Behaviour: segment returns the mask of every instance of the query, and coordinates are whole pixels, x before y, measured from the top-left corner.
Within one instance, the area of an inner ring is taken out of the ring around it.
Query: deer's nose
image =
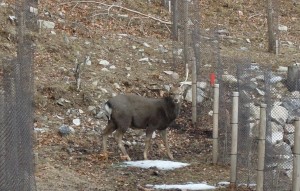
[[[175,103],[179,103],[179,99],[175,98],[174,101]]]

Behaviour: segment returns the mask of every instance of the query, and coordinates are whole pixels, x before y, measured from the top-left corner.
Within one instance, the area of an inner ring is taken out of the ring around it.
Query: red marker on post
[[[215,82],[215,75],[216,74],[212,73],[210,75],[210,85],[213,86],[214,86]]]

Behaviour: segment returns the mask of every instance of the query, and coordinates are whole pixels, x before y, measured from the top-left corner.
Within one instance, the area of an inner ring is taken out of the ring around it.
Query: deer
[[[123,144],[122,140],[123,136],[129,128],[136,129],[144,129],[146,133],[145,142],[145,146],[143,154],[144,160],[148,160],[148,153],[151,142],[153,132],[158,131],[164,143],[168,157],[172,160],[174,159],[170,149],[167,137],[167,128],[177,117],[179,115],[181,103],[183,96],[183,90],[181,86],[174,87],[171,87],[168,95],[161,98],[150,98],[132,94],[120,94],[111,98],[104,104],[104,108],[108,121],[106,128],[103,131],[103,154],[107,160],[108,156],[107,151],[107,142],[108,136],[115,132],[114,137],[120,150],[121,150],[124,159],[129,161],[131,160]]]

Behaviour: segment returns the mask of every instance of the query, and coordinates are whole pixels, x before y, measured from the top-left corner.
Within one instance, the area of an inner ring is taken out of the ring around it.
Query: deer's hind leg
[[[106,160],[108,158],[107,147],[107,140],[109,135],[115,131],[117,127],[116,126],[111,119],[110,121],[109,119],[107,127],[104,129],[103,134],[103,154]]]

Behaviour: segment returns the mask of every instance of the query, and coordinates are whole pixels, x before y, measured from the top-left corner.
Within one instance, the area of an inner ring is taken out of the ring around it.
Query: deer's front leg
[[[117,142],[118,146],[126,159],[129,161],[131,161],[131,159],[127,153],[127,152],[123,144],[122,139],[124,133],[120,130],[118,128],[115,134],[115,138]]]
[[[115,131],[116,127],[112,121],[109,121],[107,127],[104,129],[103,134],[103,153],[104,157],[107,161],[108,158],[107,147],[107,140],[109,135],[114,131]]]
[[[149,148],[151,147],[151,143],[153,131],[149,131],[149,132],[146,131],[145,145],[144,154],[143,152],[144,158],[144,160],[148,160],[148,156]]]
[[[167,130],[161,130],[160,133],[166,148],[167,153],[170,159],[173,160],[174,159],[172,154],[170,150],[169,144],[167,138]]]

